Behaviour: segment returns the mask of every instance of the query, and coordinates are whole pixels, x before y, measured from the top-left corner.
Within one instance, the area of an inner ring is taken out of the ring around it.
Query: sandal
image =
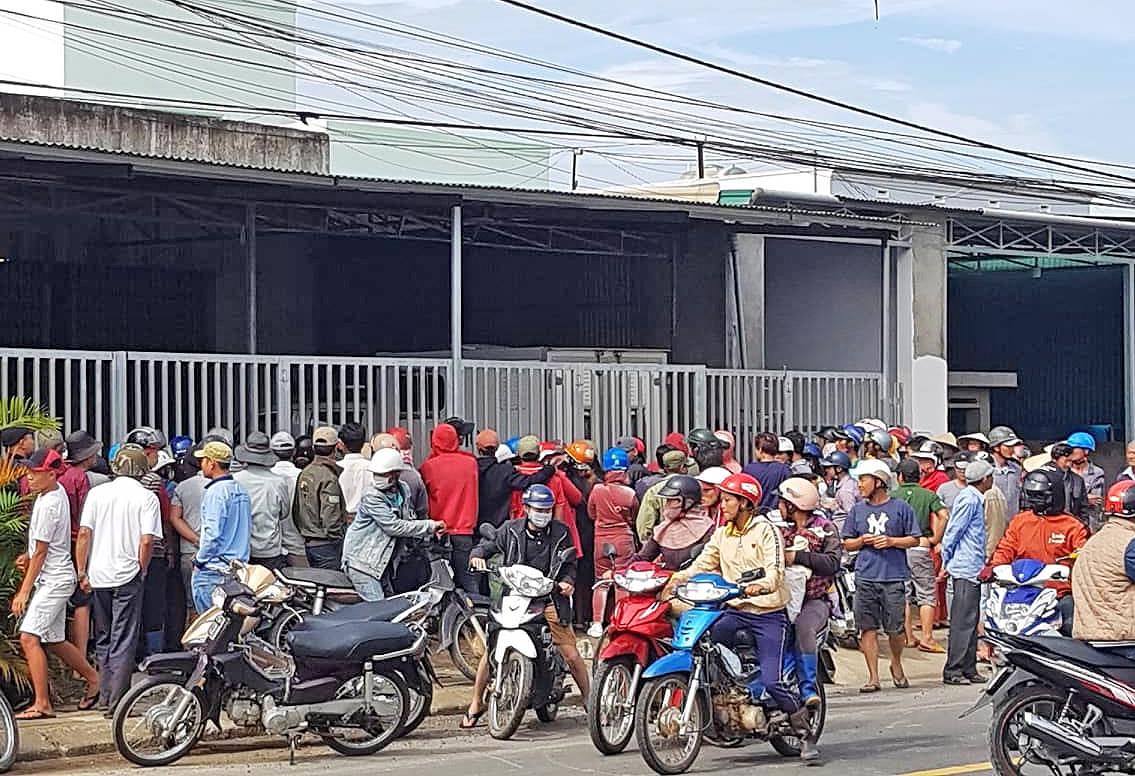
[[[467,730],[472,730],[478,726],[481,719],[485,713],[485,709],[471,715],[467,710],[463,717],[458,729]]]
[[[929,642],[919,642],[917,646],[918,650],[925,653],[934,654],[945,654],[947,650],[935,641]]]
[[[54,713],[50,713],[35,709],[30,709],[15,715],[15,719],[22,721],[29,721],[53,719],[57,716]]]
[[[897,689],[908,689],[910,685],[909,679],[905,675],[901,677],[896,677],[892,670],[891,674],[894,687]]]
[[[100,693],[96,691],[95,693],[85,697],[78,703],[77,708],[78,711],[88,711],[94,709],[98,702],[99,701]]]
[[[859,689],[859,694],[871,694],[880,692],[881,688],[878,683],[870,683],[863,686]]]

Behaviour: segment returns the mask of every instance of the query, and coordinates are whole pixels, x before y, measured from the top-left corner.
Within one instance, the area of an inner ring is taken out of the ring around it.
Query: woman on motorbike
[[[663,502],[661,521],[639,552],[634,556],[634,560],[659,561],[667,569],[677,570],[698,554],[716,528],[714,520],[702,505],[702,490],[697,480],[689,475],[671,475],[657,493]]]
[[[802,477],[793,477],[784,481],[778,489],[780,514],[789,525],[783,530],[786,546],[790,547],[801,537],[807,545],[807,550],[785,550],[785,562],[787,566],[797,565],[809,569],[812,573],[808,580],[802,608],[795,621],[797,666],[801,697],[807,707],[816,707],[822,702],[817,690],[818,674],[818,646],[817,635],[826,627],[831,615],[831,605],[827,593],[841,567],[842,543],[835,527],[819,510],[819,495],[816,485]]]
[[[755,478],[743,473],[731,476],[720,485],[723,513],[728,522],[716,530],[709,542],[688,569],[674,574],[668,586],[668,590],[700,573],[715,572],[734,582],[748,572],[759,570],[765,572],[762,578],[745,586],[744,596],[733,602],[732,609],[716,621],[712,633],[713,640],[731,647],[736,644],[738,631],[748,630],[754,640],[760,667],[760,680],[749,689],[757,696],[766,690],[776,707],[788,714],[791,726],[802,741],[801,757],[806,761],[815,761],[818,757],[808,711],[781,678],[789,625],[786,609],[788,598],[784,572],[785,566],[784,541],[780,530],[770,519],[755,512],[762,498],[761,486]]]
[[[594,576],[599,579],[610,578],[615,570],[629,565],[636,548],[634,524],[638,503],[634,490],[630,487],[627,474],[630,463],[628,454],[620,448],[610,448],[602,455],[603,481],[592,488],[587,505],[587,513],[594,525]],[[609,590],[605,587],[599,587],[592,592],[592,622],[587,634],[595,639],[602,636],[602,628]],[[604,553],[604,547],[615,550],[613,556]],[[616,588],[616,601],[625,592]]]

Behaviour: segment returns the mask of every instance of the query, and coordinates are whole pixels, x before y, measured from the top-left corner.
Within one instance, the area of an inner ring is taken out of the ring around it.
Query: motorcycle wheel
[[[481,620],[481,632],[485,631],[484,617],[474,610],[473,612],[465,612],[458,616],[454,628],[454,640],[449,649],[450,656],[453,663],[464,676],[471,681],[475,679],[478,665],[486,649],[485,643],[473,623],[474,617]]]
[[[1045,686],[1033,685],[1015,689],[994,711],[989,731],[990,758],[995,776],[1023,776],[1030,773],[1077,773],[1073,768],[1057,770],[1041,761],[1029,747],[1043,747],[1042,743],[1029,738],[1023,731],[1021,726],[1023,713],[1029,712],[1055,723],[1059,718],[1065,702],[1064,694]],[[1034,766],[1031,771],[1022,770],[1025,765]]]
[[[407,719],[403,722],[398,733],[398,738],[406,736],[416,730],[431,713],[433,694],[433,684],[427,680],[423,680],[420,689],[412,689],[408,687]]]
[[[622,752],[629,743],[634,732],[633,700],[630,695],[635,663],[631,657],[621,657],[606,661],[595,661],[597,669],[591,683],[588,701],[588,728],[593,745],[602,755],[613,755]]]
[[[165,766],[177,761],[191,750],[203,734],[206,718],[204,699],[199,688],[186,689],[183,678],[172,676],[153,676],[145,679],[130,690],[119,702],[114,712],[112,726],[114,740],[117,751],[130,762],[143,767]],[[189,700],[180,719],[174,721],[172,717],[181,700]]]
[[[378,732],[352,727],[333,728],[328,732],[320,734],[323,741],[329,748],[344,756],[361,756],[373,754],[379,751],[400,735],[409,708],[408,689],[402,676],[395,671],[376,670],[374,674],[371,700],[375,705],[379,717]],[[364,678],[360,675],[345,681],[336,694],[336,698],[359,698],[363,696]]]
[[[268,633],[267,641],[279,650],[290,651],[286,642],[286,637],[296,625],[302,621],[302,614],[293,610],[285,609],[273,623]]]
[[[530,659],[515,651],[509,650],[500,667],[501,675],[498,680],[499,691],[490,693],[488,713],[488,727],[491,736],[496,739],[505,740],[514,735],[522,721],[530,699],[534,675],[534,666]]]
[[[558,715],[558,703],[549,703],[544,706],[536,708],[536,715],[540,722],[545,723],[551,723],[555,721]]]
[[[817,682],[817,691],[821,701],[818,708],[812,710],[810,718],[814,739],[818,742],[823,732],[826,720],[826,711],[827,707],[826,694],[823,682]],[[797,736],[781,736],[771,736],[769,742],[777,753],[785,757],[800,757],[802,742]]]
[[[0,692],[0,773],[7,772],[13,765],[19,751],[18,732],[13,709],[5,693]]]
[[[635,730],[641,755],[648,766],[657,773],[667,776],[683,773],[693,765],[700,751],[705,727],[712,723],[703,693],[699,692],[689,720],[689,731],[683,735],[680,730],[682,713],[688,691],[688,675],[674,674],[649,680],[642,687],[635,709]]]

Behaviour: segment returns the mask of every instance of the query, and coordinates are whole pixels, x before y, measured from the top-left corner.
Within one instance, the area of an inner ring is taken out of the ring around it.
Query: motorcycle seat
[[[403,624],[383,622],[347,622],[335,627],[307,630],[294,630],[288,634],[287,640],[295,658],[305,658],[361,662],[374,656],[379,656],[405,649],[414,643],[416,634]]]
[[[1132,648],[1128,642],[1117,642],[1111,650],[1107,642],[1088,642],[1057,636],[1035,637],[1035,642],[1046,650],[1078,662],[1102,668],[1120,668],[1131,669],[1135,663],[1124,653]],[[1121,647],[1125,652],[1120,652]]]
[[[355,604],[317,615],[305,615],[304,619],[295,626],[294,630],[311,630],[331,628],[354,622],[389,622],[410,608],[412,602],[405,598],[394,598],[381,601]]]
[[[329,569],[288,567],[277,572],[282,581],[289,585],[308,588],[321,587],[353,590],[353,585],[349,577],[343,572]]]

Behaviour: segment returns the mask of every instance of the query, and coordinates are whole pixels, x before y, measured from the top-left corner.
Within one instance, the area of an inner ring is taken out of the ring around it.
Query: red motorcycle
[[[618,600],[602,641],[603,647],[596,656],[588,706],[588,722],[590,735],[594,745],[604,755],[618,754],[626,748],[633,734],[634,711],[643,670],[659,657],[670,652],[670,640],[673,634],[669,602],[657,600],[657,592],[664,587],[672,573],[653,563],[638,561],[615,573],[612,579],[599,580],[594,587],[614,584],[629,594]]]

